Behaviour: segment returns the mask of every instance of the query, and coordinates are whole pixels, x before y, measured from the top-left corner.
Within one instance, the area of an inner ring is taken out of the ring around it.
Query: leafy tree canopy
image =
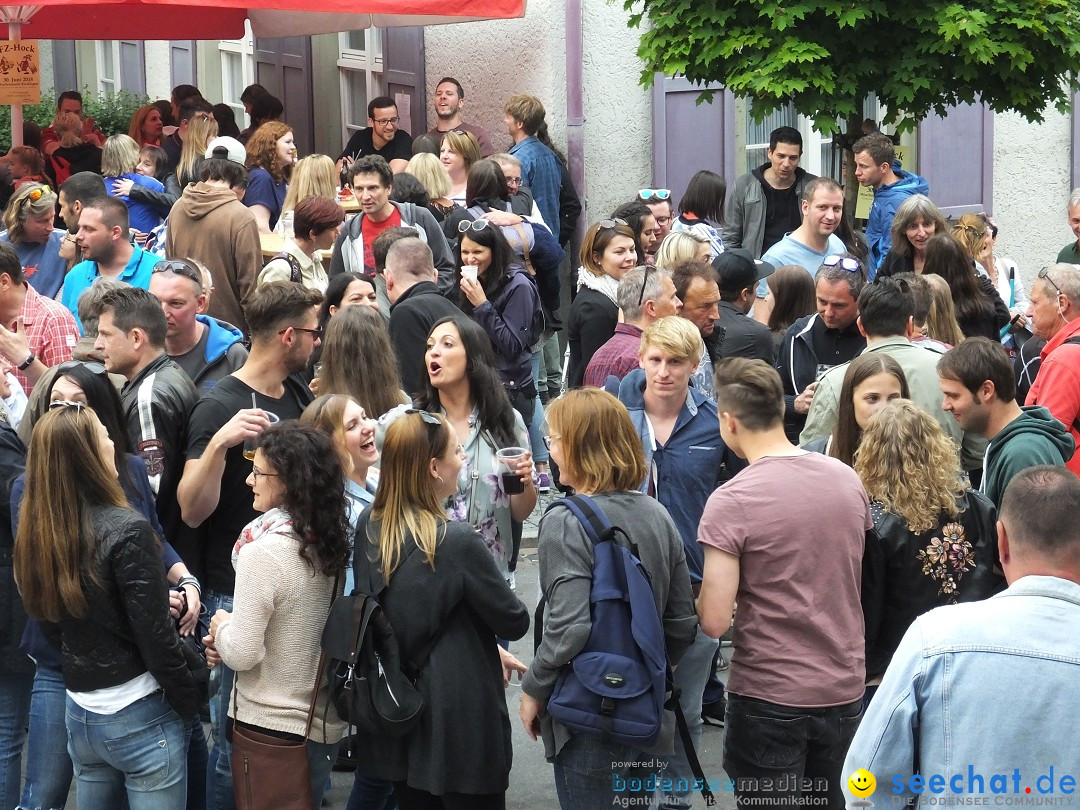
[[[634,27],[647,19],[651,27],[641,35],[638,53],[645,63],[641,83],[650,86],[655,72],[683,76],[696,83],[719,83],[751,101],[751,114],[757,119],[791,101],[798,112],[811,118],[820,132],[835,132],[838,120],[861,120],[861,100],[873,92],[890,110],[882,123],[909,130],[932,111],[944,115],[948,106],[981,100],[995,110],[1015,110],[1029,120],[1039,121],[1048,102],[1066,111],[1080,66],[1080,8],[1067,0],[765,0],[623,0]]]

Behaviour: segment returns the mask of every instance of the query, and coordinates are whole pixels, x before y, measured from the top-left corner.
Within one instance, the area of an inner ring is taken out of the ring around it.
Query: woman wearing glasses
[[[38,619],[49,642],[62,651],[66,709],[67,746],[77,771],[79,808],[121,807],[126,801],[133,808],[184,807],[188,789],[186,749],[192,721],[202,702],[173,622],[162,607],[168,599],[159,541],[149,523],[131,508],[119,483],[112,441],[93,411],[77,402],[50,411],[37,423],[27,457],[26,488],[14,549],[14,570],[28,615]],[[36,797],[29,806],[59,806],[64,802],[42,805]]]
[[[58,196],[46,185],[39,183],[26,183],[20,187],[10,199],[3,215],[5,231],[0,234],[0,241],[7,242],[14,247],[28,282],[38,293],[47,298],[54,298],[62,285],[66,274],[67,262],[60,254],[66,231],[54,228],[54,219]]]
[[[467,181],[471,166],[481,158],[479,144],[475,136],[460,130],[452,130],[445,133],[440,148],[440,159],[450,179],[451,188],[448,196],[453,203],[465,207]]]
[[[617,290],[619,281],[626,272],[638,265],[639,259],[636,250],[636,235],[627,223],[618,219],[604,219],[589,228],[580,248],[581,265],[577,277],[577,294],[570,308],[567,320],[567,335],[569,350],[568,388],[582,386],[585,371],[594,353],[613,336],[618,320]]]
[[[441,415],[411,410],[387,425],[382,446],[381,478],[372,509],[361,518],[355,555],[356,583],[377,593],[386,585],[382,604],[399,641],[402,655],[422,672],[417,681],[425,706],[419,726],[401,739],[359,738],[359,770],[366,776],[394,780],[398,805],[404,810],[416,808],[462,808],[492,810],[504,808],[512,750],[497,638],[518,639],[529,629],[528,611],[508,587],[477,533],[467,524],[447,519],[441,503],[456,493],[464,459],[454,427]]]
[[[420,407],[444,414],[460,439],[465,455],[460,477],[449,503],[448,512],[454,519],[466,521],[479,532],[504,578],[512,582],[514,522],[523,523],[535,506],[538,495],[533,483],[531,453],[524,453],[514,465],[520,481],[512,482],[501,476],[496,456],[499,449],[509,447],[528,447],[528,437],[522,415],[512,407],[498,378],[489,340],[482,329],[470,320],[455,315],[436,322],[428,336],[425,358],[428,374],[427,384],[416,401]]]
[[[116,478],[129,504],[150,523],[156,536],[162,540],[161,559],[168,580],[174,587],[169,592],[169,608],[183,635],[195,634],[201,608],[200,585],[165,537],[157,515],[154,498],[142,458],[130,452],[121,401],[103,366],[95,362],[70,361],[60,365],[45,395],[50,408],[64,408],[73,403],[91,408],[105,429],[111,442]],[[64,722],[65,701],[61,657],[57,649],[47,642],[36,622],[28,621],[20,647],[37,662],[30,707],[27,762],[22,805],[29,807],[60,807],[67,797],[72,777],[72,763],[67,749]],[[205,790],[206,745],[201,722],[192,722],[188,762],[188,791],[200,796]],[[12,483],[12,515],[17,529],[26,480],[21,476]]]
[[[242,201],[254,213],[261,233],[271,233],[276,228],[284,203],[290,178],[297,154],[292,129],[279,121],[270,120],[264,123],[252,134],[246,145],[246,165],[249,171],[249,185]]]
[[[236,572],[233,611],[220,610],[212,617],[208,644],[236,676],[229,712],[236,725],[268,736],[306,742],[313,806],[318,808],[346,726],[328,704],[329,695],[318,668],[321,635],[335,592],[340,593],[349,556],[349,534],[344,495],[344,477],[332,439],[318,427],[293,421],[271,426],[259,438],[247,484],[252,488],[254,509],[262,514],[243,529],[231,553]],[[238,794],[244,787],[244,774],[234,768],[234,789]]]

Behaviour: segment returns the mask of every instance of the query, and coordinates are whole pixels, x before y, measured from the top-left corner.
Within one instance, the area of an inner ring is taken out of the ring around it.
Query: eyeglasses
[[[643,303],[645,290],[647,286],[649,274],[652,268],[645,264],[641,289],[639,296],[638,307],[640,308]]]
[[[1048,274],[1049,267],[1043,267],[1038,273],[1038,278],[1046,281],[1053,286],[1057,294],[1061,296],[1062,292],[1058,285]]]
[[[560,435],[556,434],[542,436],[546,448],[550,450],[553,442],[560,439]]]
[[[253,466],[252,471],[252,476],[257,483],[259,477],[279,477],[279,474],[275,473],[271,473],[265,472],[259,470]]]
[[[74,369],[79,367],[84,368],[91,373],[98,375],[103,375],[107,373],[107,369],[102,363],[95,361],[90,361],[70,360],[59,365],[55,376],[62,376]]]
[[[51,189],[46,185],[41,185],[34,188],[24,197],[20,203],[20,205],[25,204],[27,201],[32,202],[36,202],[42,199],[47,194],[52,194]]]
[[[394,116],[396,117],[381,119],[372,119],[375,124],[381,126],[397,125],[400,120],[400,116]]]
[[[458,223],[458,230],[459,234],[463,234],[469,231],[480,232],[491,225],[489,220],[480,218],[473,221],[464,220]]]
[[[58,400],[49,404],[49,411],[74,408],[77,412],[81,412],[82,409],[88,407],[85,403],[66,400]]]
[[[321,338],[323,331],[323,329],[319,327],[313,328],[307,328],[296,326],[291,326],[279,331],[277,335],[282,335],[289,329],[310,334],[315,339]]]
[[[641,189],[638,194],[639,198],[644,201],[656,198],[655,199],[663,201],[668,200],[671,195],[670,189]]]
[[[860,261],[854,257],[839,255],[830,255],[823,260],[821,267],[834,267],[839,266],[850,272],[857,272],[862,271],[863,267]]]
[[[506,182],[509,188],[510,187],[520,188],[523,182],[522,178],[518,177],[516,178],[506,178]]]
[[[598,230],[612,229],[621,225],[626,227],[627,223],[625,220],[618,218],[612,218],[608,219],[603,219],[598,221],[597,225],[599,226]]]
[[[151,274],[170,272],[187,278],[195,282],[199,289],[202,290],[202,282],[201,273],[199,272],[186,262],[182,260],[166,260],[158,262],[153,268]]]
[[[423,422],[430,425],[441,425],[442,423],[438,417],[430,412],[422,409],[411,408],[404,411],[405,415],[415,414],[419,414]]]

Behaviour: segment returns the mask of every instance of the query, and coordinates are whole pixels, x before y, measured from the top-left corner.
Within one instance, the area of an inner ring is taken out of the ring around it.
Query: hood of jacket
[[[899,197],[901,202],[909,196],[915,194],[927,195],[929,191],[928,182],[922,177],[912,172],[901,170],[899,161],[894,161],[893,170],[898,178],[897,182],[879,187],[875,192],[875,201],[888,199],[894,196]]]
[[[196,315],[196,320],[208,328],[208,336],[205,354],[206,363],[212,363],[222,357],[232,345],[243,340],[243,333],[238,329],[227,322],[215,319],[205,315]]]
[[[771,167],[771,162],[766,162],[752,170],[751,174],[760,182],[767,182],[764,175],[765,171]],[[796,167],[794,174],[794,185],[798,185],[808,173],[801,167]]]
[[[1071,459],[1075,449],[1073,438],[1069,430],[1053,417],[1047,408],[1040,406],[1026,406],[1022,408],[1022,415],[1005,426],[990,442],[987,459],[988,464],[992,463],[997,451],[1008,442],[1021,436],[1034,437],[1038,436],[1050,441],[1060,453],[1063,464]]]
[[[186,188],[177,204],[183,207],[186,213],[193,219],[199,220],[233,202],[239,202],[233,190],[229,188],[214,186],[199,182]]]

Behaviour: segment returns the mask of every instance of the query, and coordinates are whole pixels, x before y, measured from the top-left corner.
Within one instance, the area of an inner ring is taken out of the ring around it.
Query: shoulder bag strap
[[[521,223],[518,223],[512,226],[518,234],[521,241],[524,262],[527,270],[531,276],[537,275],[530,258],[530,252],[525,231]]]

